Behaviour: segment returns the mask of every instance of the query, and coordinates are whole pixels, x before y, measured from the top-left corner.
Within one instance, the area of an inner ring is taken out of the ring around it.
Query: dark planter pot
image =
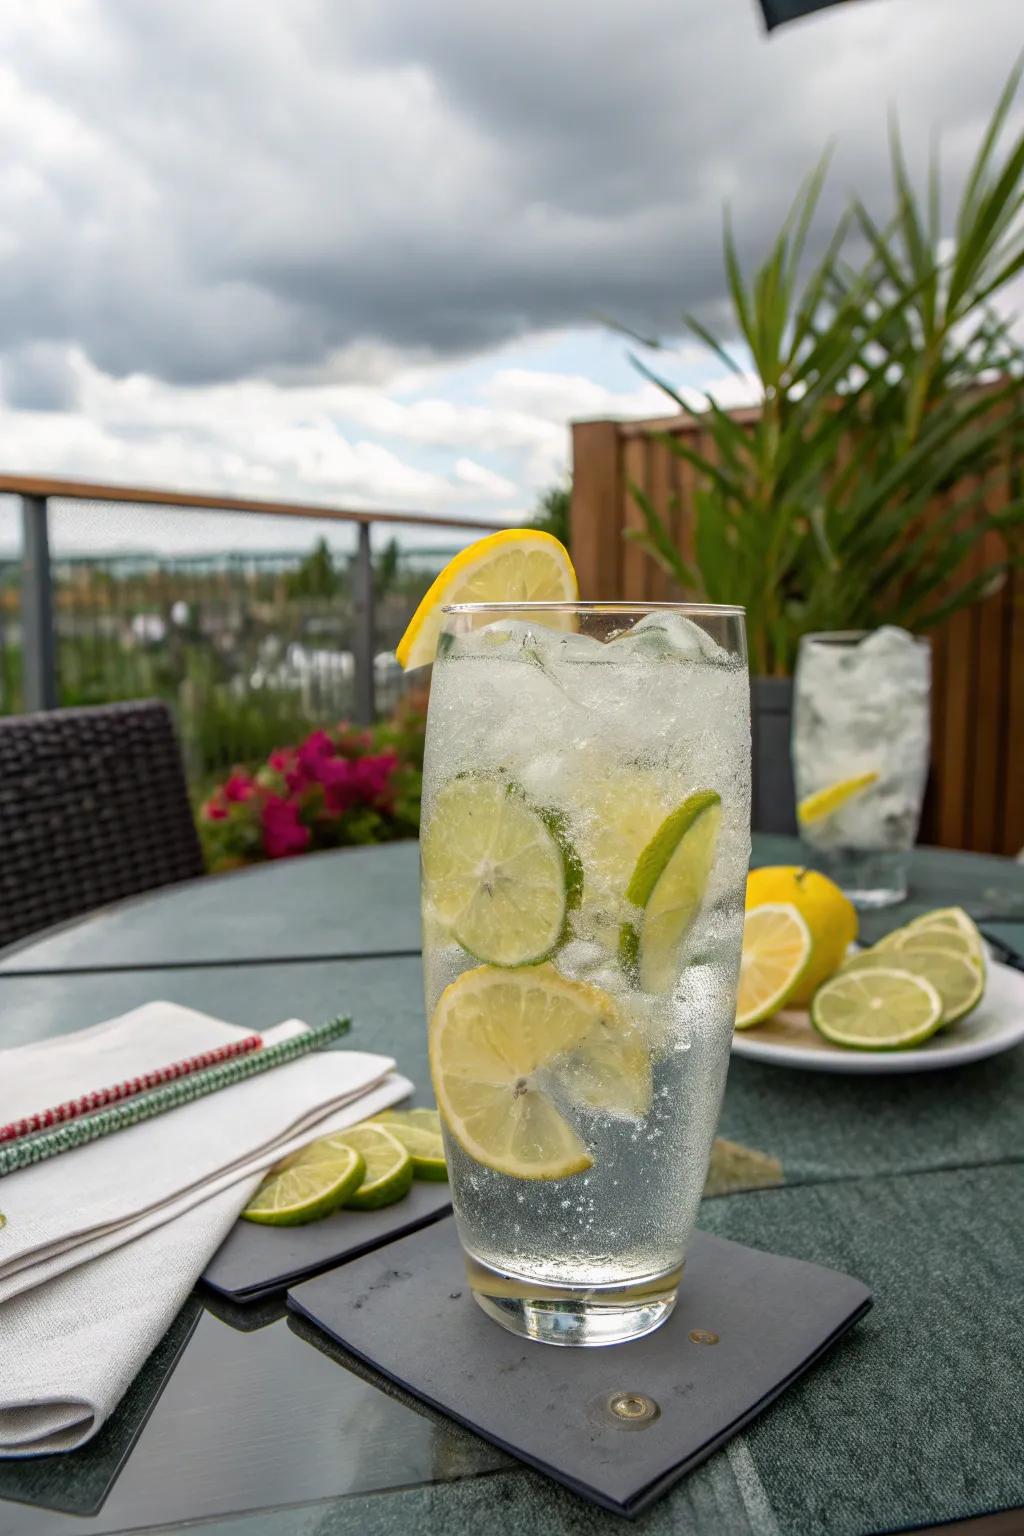
[[[793,684],[791,679],[755,677],[751,679],[752,749],[752,825],[755,832],[795,834],[797,830],[795,810],[795,793],[790,754],[790,741]]]

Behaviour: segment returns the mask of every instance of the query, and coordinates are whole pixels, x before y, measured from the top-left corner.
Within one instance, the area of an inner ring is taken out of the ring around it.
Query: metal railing
[[[0,497],[20,497],[21,559],[0,559],[0,714],[154,694],[167,698],[177,713],[191,778],[196,782],[239,761],[256,759],[304,729],[344,717],[366,726],[395,704],[404,686],[392,650],[419,597],[453,549],[373,549],[372,528],[429,527],[469,536],[496,528],[494,523],[410,512],[380,512],[0,474]],[[65,522],[87,505],[91,530],[98,510],[119,505],[140,509],[132,527],[133,541],[145,532],[145,517],[167,510],[303,519],[322,534],[318,549],[181,556],[97,552],[72,557],[51,553],[51,522],[56,511]],[[356,534],[351,551],[332,552],[322,535],[340,522]]]

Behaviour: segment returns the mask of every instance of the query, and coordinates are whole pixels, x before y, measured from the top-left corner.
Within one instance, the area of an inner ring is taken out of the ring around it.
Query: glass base
[[[553,1286],[498,1271],[467,1255],[467,1270],[474,1300],[489,1317],[511,1332],[532,1340],[559,1346],[595,1347],[627,1342],[650,1333],[667,1320],[675,1306],[682,1267],[660,1276],[645,1278],[634,1285],[582,1288]]]
[[[823,849],[808,847],[808,862],[835,882],[858,909],[877,909],[900,903],[907,898],[909,853],[904,851],[890,851],[843,849]]]

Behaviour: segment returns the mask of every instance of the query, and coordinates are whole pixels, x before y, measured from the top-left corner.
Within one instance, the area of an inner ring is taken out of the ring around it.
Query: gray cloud
[[[4,371],[9,404],[60,399],[53,347],[77,344],[97,367],[119,376],[139,370],[181,383],[264,375],[312,378],[341,349],[448,355],[485,349],[531,329],[589,323],[598,312],[666,330],[687,307],[713,313],[721,302],[720,205],[731,200],[743,248],[755,252],[777,225],[799,179],[833,136],[839,145],[822,223],[853,184],[875,202],[885,197],[885,105],[898,104],[911,153],[920,161],[933,125],[942,125],[950,173],[961,170],[1000,86],[1019,35],[1020,0],[977,0],[967,20],[962,0],[890,0],[839,9],[765,39],[752,0],[523,0],[498,6],[471,0],[203,0],[91,0],[40,26],[35,0],[9,0],[0,17],[0,55],[7,61],[6,111],[1,112],[0,350],[18,355]]]

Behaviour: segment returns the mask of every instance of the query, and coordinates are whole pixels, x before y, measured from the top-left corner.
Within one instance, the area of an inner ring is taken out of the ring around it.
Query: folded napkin
[[[388,1057],[332,1049],[312,1054],[0,1180],[0,1449],[2,1456],[28,1456],[75,1448],[96,1433],[160,1338],[269,1166],[310,1139],[346,1127],[395,1103],[412,1090]],[[169,1003],[157,1002],[70,1036],[0,1053],[0,1123],[232,1041],[252,1032]],[[267,1046],[307,1028],[294,1019],[261,1034]]]

